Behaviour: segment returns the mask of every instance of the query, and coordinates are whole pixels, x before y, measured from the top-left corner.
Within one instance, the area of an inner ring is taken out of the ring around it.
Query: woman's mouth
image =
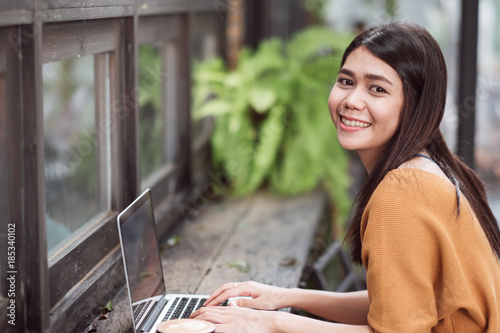
[[[340,118],[342,123],[347,126],[351,127],[364,128],[368,127],[372,124],[356,120],[348,120],[341,116]]]

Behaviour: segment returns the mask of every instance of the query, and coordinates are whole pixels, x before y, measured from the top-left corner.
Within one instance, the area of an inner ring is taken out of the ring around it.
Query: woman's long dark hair
[[[494,252],[500,259],[500,231],[496,220],[487,202],[484,185],[476,174],[448,149],[439,127],[444,114],[447,83],[447,76],[445,60],[437,43],[425,29],[417,25],[402,23],[393,23],[368,29],[357,36],[345,50],[341,64],[342,67],[352,51],[362,46],[392,67],[399,75],[403,83],[404,103],[398,126],[394,134],[384,146],[376,164],[356,197],[351,214],[351,223],[346,235],[346,240],[351,248],[352,261],[361,265],[362,248],[360,230],[362,215],[373,193],[388,172],[395,169],[418,153],[425,150],[438,164],[457,189],[457,215],[460,209],[460,191],[469,202]]]

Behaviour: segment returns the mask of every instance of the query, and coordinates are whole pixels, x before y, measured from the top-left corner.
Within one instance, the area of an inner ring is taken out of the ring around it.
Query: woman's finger
[[[232,285],[228,285],[229,287],[225,289],[221,289],[222,291],[218,290],[211,295],[204,304],[206,306],[213,306],[218,305],[223,302],[230,298],[241,296],[253,296],[250,290],[248,290],[247,284],[243,283],[232,283]]]
[[[193,312],[192,318],[204,320],[211,322],[216,326],[215,332],[224,332],[228,333],[241,332],[270,332],[265,328],[269,321],[269,314],[276,313],[269,311],[262,311],[234,306],[224,307],[213,306],[200,309],[194,313]]]
[[[219,324],[223,322],[223,312],[221,311],[222,307],[203,307],[192,313],[190,316],[191,319],[197,319],[206,320],[211,322],[215,324]]]
[[[235,282],[229,282],[222,285],[212,293],[206,301],[205,300],[204,306],[206,306],[214,302],[212,301],[221,295],[221,294],[227,290],[231,289],[238,286],[239,285],[241,285],[241,283]],[[220,303],[215,303],[217,304],[221,303],[219,302]],[[224,298],[223,302],[225,300]]]

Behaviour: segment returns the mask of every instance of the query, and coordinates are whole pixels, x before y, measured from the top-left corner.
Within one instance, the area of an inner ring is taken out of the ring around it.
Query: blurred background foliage
[[[333,201],[336,212],[342,222],[347,214],[351,201],[348,191],[350,180],[347,154],[338,143],[335,129],[331,121],[327,104],[329,92],[336,79],[343,51],[352,39],[353,35],[336,33],[326,28],[312,27],[299,32],[286,42],[279,39],[264,40],[255,51],[246,48],[240,53],[236,70],[228,70],[220,57],[196,63],[193,73],[193,114],[195,118],[211,116],[215,117],[215,126],[211,142],[214,167],[218,173],[224,175],[229,185],[222,189],[226,194],[243,195],[251,193],[263,187],[280,195],[293,195],[313,190],[320,185],[327,191]]]

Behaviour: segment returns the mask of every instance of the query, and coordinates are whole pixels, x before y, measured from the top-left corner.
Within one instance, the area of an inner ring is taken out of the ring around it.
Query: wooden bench
[[[263,193],[239,199],[227,200],[209,206],[200,218],[183,222],[170,239],[172,246],[167,243],[162,248],[162,261],[167,293],[184,293],[211,294],[221,283],[252,280],[282,287],[298,287],[312,245],[326,206],[326,196],[320,191],[295,197],[281,198]],[[122,291],[114,301],[114,309],[106,320],[97,320],[94,332],[132,332],[130,311],[126,297],[126,292]]]

